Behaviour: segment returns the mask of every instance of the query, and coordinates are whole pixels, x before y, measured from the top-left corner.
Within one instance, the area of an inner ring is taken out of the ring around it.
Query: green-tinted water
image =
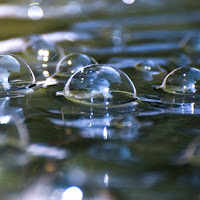
[[[94,57],[101,64],[109,64],[120,69],[128,75],[136,87],[138,99],[131,103],[122,106],[112,107],[99,107],[75,103],[56,93],[63,90],[68,78],[47,79],[45,88],[40,85],[32,87],[34,91],[24,96],[20,95],[14,98],[1,99],[0,120],[0,200],[80,200],[83,193],[83,200],[130,200],[134,199],[145,200],[155,199],[172,200],[178,200],[199,199],[200,175],[199,169],[200,165],[199,149],[200,143],[200,132],[199,117],[200,111],[199,96],[176,96],[156,88],[161,85],[166,75],[175,68],[190,65],[199,68],[199,45],[198,40],[200,33],[200,2],[195,0],[137,0],[131,5],[127,5],[120,0],[105,0],[93,1],[89,0],[73,1],[16,1],[12,1],[1,1],[0,10],[0,51],[12,53],[21,57],[29,64],[36,76],[36,81],[43,81],[54,74],[59,59],[53,53],[52,60],[48,62],[45,51],[40,52],[40,57],[37,56],[38,51],[31,42],[42,36],[49,42],[50,54],[53,46],[58,45],[60,57],[69,53],[78,52]],[[158,63],[163,70],[146,67],[138,68],[137,64],[144,59],[150,59]],[[36,13],[30,10],[33,6],[37,7]],[[36,34],[40,36],[30,37]]]

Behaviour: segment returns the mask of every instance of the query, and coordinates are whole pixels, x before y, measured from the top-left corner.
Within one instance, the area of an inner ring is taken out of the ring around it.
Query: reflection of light
[[[28,11],[28,15],[30,19],[37,20],[41,19],[43,16],[43,11],[41,7],[37,6],[31,6]]]
[[[107,187],[109,183],[109,178],[108,174],[105,174],[104,179],[104,183],[106,186]]]
[[[10,120],[11,117],[7,115],[8,116],[1,116],[0,119],[0,124],[7,124]]]
[[[48,146],[37,144],[33,144],[31,145],[27,148],[27,152],[33,154],[31,155],[39,156],[50,157],[59,159],[63,159],[66,158],[67,154],[67,152],[63,149],[55,147]]]
[[[49,77],[49,72],[46,70],[43,71],[43,76],[45,77]]]
[[[109,137],[108,136],[107,127],[105,126],[103,130],[103,136],[105,140]]]
[[[70,60],[67,61],[68,65],[72,65],[72,61]]]
[[[134,0],[122,0],[124,3],[128,4],[132,4],[136,1]]]
[[[79,188],[75,186],[74,187],[70,187],[65,190],[62,195],[62,199],[60,200],[82,200],[83,196],[83,193],[80,188]]]
[[[43,69],[44,68],[48,67],[48,65],[46,64],[42,64]]]

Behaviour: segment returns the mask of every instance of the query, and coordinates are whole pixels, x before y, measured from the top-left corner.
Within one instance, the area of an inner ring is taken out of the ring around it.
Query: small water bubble
[[[28,62],[30,62],[30,64],[36,76],[36,79],[39,80],[50,77],[55,72],[55,68],[56,64],[60,59],[62,54],[62,48],[54,43],[43,39],[41,36],[36,35],[31,37],[27,44],[25,48],[25,52],[24,52],[27,58]]]
[[[78,53],[73,53],[68,55],[67,55],[61,59],[57,65],[56,70],[56,75],[59,76],[70,76],[76,72],[84,68],[85,66],[93,64],[98,64],[96,60],[95,59],[84,54]]]
[[[63,91],[63,95],[68,99],[76,102],[88,104],[98,105],[102,105],[106,106],[126,103],[132,101],[136,98],[136,90],[134,85],[127,75],[119,69],[116,69],[107,65],[101,65],[95,64],[97,65],[91,65],[80,70],[70,77],[65,86]]]
[[[140,62],[135,65],[135,67],[138,71],[142,71],[144,74],[144,76],[143,76],[145,80],[150,81],[153,79],[152,75],[157,75],[161,73],[166,72],[164,69],[162,69],[158,63],[152,60],[144,60]]]
[[[7,94],[10,92],[22,89],[27,89],[32,85],[35,83],[35,78],[33,73],[29,66],[22,60],[18,57],[14,55],[5,53],[1,54],[0,55],[0,93],[5,93],[6,90]]]
[[[200,92],[200,70],[197,69],[192,67],[181,67],[183,68],[178,68],[169,73],[164,80],[162,84],[161,88],[167,92],[175,94],[183,94],[181,95],[188,94],[199,94]]]

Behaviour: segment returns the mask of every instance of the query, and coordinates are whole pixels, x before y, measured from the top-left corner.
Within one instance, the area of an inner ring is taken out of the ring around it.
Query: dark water
[[[77,104],[55,93],[63,90],[68,77],[57,77],[54,84],[43,87],[37,86],[33,88],[34,92],[25,96],[1,100],[1,107],[7,111],[11,110],[8,115],[1,111],[1,124],[0,185],[0,200],[81,200],[81,193],[84,200],[130,200],[134,199],[143,200],[151,199],[176,200],[200,199],[200,154],[199,150],[200,144],[200,101],[198,96],[184,96],[170,94],[156,87],[161,85],[166,75],[177,67],[190,66],[199,68],[200,58],[200,1],[194,0],[137,0],[131,5],[126,4],[119,0],[110,0],[92,1],[88,0],[74,1],[44,1],[8,1],[1,1],[0,12],[0,51],[12,53],[21,57],[29,64],[36,76],[36,81],[43,81],[55,72],[59,57],[49,61],[47,67],[41,67],[42,63],[38,61],[31,42],[41,36],[47,41],[57,45],[62,56],[74,52],[80,52],[93,57],[101,64],[105,63],[120,69],[128,75],[136,87],[138,100],[126,105],[113,107],[100,107]],[[148,59],[158,63],[160,67],[153,70],[147,70],[141,67],[136,67],[139,62]],[[14,127],[3,122],[7,120],[9,115],[14,118]],[[30,8],[37,6],[37,15],[31,14]],[[4,140],[6,133],[10,139]]]

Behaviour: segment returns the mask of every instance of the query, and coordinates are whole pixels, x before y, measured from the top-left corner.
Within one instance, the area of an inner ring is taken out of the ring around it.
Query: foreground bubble
[[[100,65],[96,64],[98,65],[93,65],[86,67],[72,75],[65,85],[64,89],[63,94],[67,99],[78,102],[87,104],[100,105],[113,105],[126,103],[131,101],[136,98],[136,90],[133,83],[125,73],[120,70],[114,68],[106,65]]]
[[[175,94],[200,94],[200,70],[190,67],[181,67],[183,68],[178,68],[169,73],[164,80],[162,84],[161,88],[167,92]]]
[[[35,82],[35,78],[33,73],[29,66],[22,60],[18,57],[11,54],[9,54],[3,53],[5,54],[0,54],[0,93],[4,92],[4,91],[8,92],[10,91],[14,91],[22,89],[28,89],[31,84],[32,86]]]
[[[88,65],[97,64],[98,64],[96,60],[95,59],[84,54],[77,53],[74,53],[67,55],[60,60],[56,68],[56,75],[59,76],[70,76],[76,72],[82,69]]]

